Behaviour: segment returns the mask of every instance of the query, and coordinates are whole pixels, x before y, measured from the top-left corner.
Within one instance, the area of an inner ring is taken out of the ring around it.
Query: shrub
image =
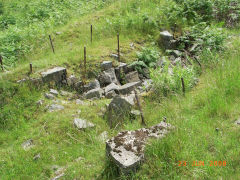
[[[240,1],[238,0],[215,0],[214,3],[214,15],[217,21],[223,21],[227,27],[233,27],[237,25],[240,19],[239,12],[240,14]]]
[[[185,86],[186,90],[188,90],[192,88],[196,83],[197,79],[196,78],[196,74],[193,68],[194,67],[186,67],[184,68],[180,66],[182,65],[177,65],[172,67],[168,61],[163,68],[152,69],[151,72],[151,78],[152,78],[156,95],[161,95],[166,96],[170,94],[180,92],[182,89],[181,78],[184,78]]]

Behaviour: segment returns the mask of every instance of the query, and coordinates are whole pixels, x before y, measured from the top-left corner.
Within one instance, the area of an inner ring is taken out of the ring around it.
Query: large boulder
[[[116,136],[110,139],[106,142],[106,151],[108,156],[117,166],[122,173],[127,174],[136,171],[143,161],[144,159],[144,151],[147,140],[152,137],[157,138],[162,138],[173,128],[170,124],[163,122],[161,122],[161,123],[155,126],[153,126],[149,128],[144,128],[133,131],[127,131],[121,132]]]
[[[160,46],[161,46],[166,49],[170,49],[174,48],[175,44],[175,42],[172,34],[167,31],[162,31],[164,32],[160,32],[159,42],[158,42]]]
[[[114,97],[109,105],[105,114],[106,118],[111,129],[120,123],[122,123],[124,119],[130,115],[131,110],[132,106],[126,99],[118,95]]]
[[[85,92],[88,91],[95,89],[96,89],[100,88],[100,84],[98,80],[96,79],[94,79],[94,80],[84,86],[84,90]]]
[[[139,80],[138,82],[134,82],[128,83],[120,87],[119,86],[118,93],[119,94],[120,94],[124,95],[129,94],[137,87],[141,85],[141,83]]]
[[[60,67],[55,67],[55,68],[47,70],[46,72],[42,72],[41,74],[43,82],[46,83],[54,82],[56,84],[61,84],[67,81],[67,73],[66,68]]]
[[[125,79],[127,83],[135,82],[139,82],[140,81],[138,72],[136,71],[132,71],[134,72],[129,72],[129,73],[125,75]]]
[[[115,74],[115,72],[114,68],[110,68],[110,69],[104,71],[99,75],[99,79],[98,77],[101,86],[104,87],[112,83],[119,84],[119,83]]]
[[[93,89],[89,91],[86,93],[85,94],[85,98],[88,99],[97,98],[101,98],[103,95],[104,91],[102,89],[98,88],[97,89]]]

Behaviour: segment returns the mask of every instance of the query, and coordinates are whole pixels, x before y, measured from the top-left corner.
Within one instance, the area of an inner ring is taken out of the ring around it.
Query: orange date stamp
[[[208,162],[204,161],[195,161],[188,163],[190,162],[184,161],[178,161],[178,165],[179,167],[190,166],[196,166],[194,167],[205,166],[219,167],[223,167],[227,165],[227,162],[225,161],[206,161]]]

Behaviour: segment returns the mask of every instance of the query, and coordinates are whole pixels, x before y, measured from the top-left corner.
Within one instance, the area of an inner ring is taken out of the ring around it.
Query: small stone
[[[40,100],[36,102],[37,106],[42,106],[44,102],[44,100]]]
[[[61,32],[56,32],[56,35],[61,35],[63,33]]]
[[[239,118],[236,122],[235,120],[235,123],[236,125],[240,125],[240,120]]]
[[[140,116],[141,114],[139,110],[131,110],[131,114],[132,114],[136,116]]]
[[[56,104],[53,104],[47,107],[49,112],[52,112],[62,110],[64,109],[64,106]]]
[[[118,59],[118,55],[116,54],[111,54],[110,57],[112,57],[116,59],[117,61]]]
[[[74,160],[77,162],[84,160],[84,158],[82,157],[78,157],[78,158]]]
[[[53,95],[58,96],[58,94],[59,94],[57,90],[51,89],[50,88],[50,93]]]
[[[36,161],[37,160],[41,158],[40,152],[39,154],[35,155],[33,159],[34,160]]]
[[[171,55],[172,55],[176,58],[181,57],[182,56],[182,52],[177,50],[173,50],[171,53]]]
[[[60,92],[61,96],[64,96],[69,97],[73,96],[73,94],[69,92],[61,90]]]
[[[95,126],[94,124],[83,119],[75,118],[74,120],[74,124],[78,129],[82,129],[91,128]]]
[[[77,99],[76,102],[77,105],[85,105],[84,101],[83,101],[79,99]]]
[[[51,94],[47,93],[43,94],[45,95],[45,98],[53,100],[54,98],[55,100],[55,96]]]
[[[30,139],[28,140],[23,143],[22,142],[22,146],[24,150],[28,150],[33,147],[33,141],[34,140]]]
[[[101,64],[101,70],[104,71],[112,68],[112,61],[103,61]]]

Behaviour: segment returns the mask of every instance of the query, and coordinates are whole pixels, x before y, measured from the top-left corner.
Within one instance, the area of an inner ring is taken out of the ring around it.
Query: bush
[[[192,27],[184,33],[184,35],[179,38],[180,43],[179,48],[181,49],[185,49],[193,53],[201,53],[203,49],[215,50],[218,51],[223,49],[223,43],[226,37],[224,34],[222,29],[211,26],[207,26],[206,23],[200,23]],[[192,47],[195,46],[195,48]]]
[[[180,66],[182,65],[177,65],[172,67],[168,61],[163,68],[152,69],[151,72],[151,78],[152,78],[156,95],[160,95],[167,96],[173,93],[177,93],[181,91],[182,89],[181,78],[184,78],[185,86],[186,90],[188,90],[192,88],[196,83],[197,79],[196,78],[196,74],[193,68],[194,67],[186,67],[184,68]]]
[[[240,1],[238,0],[215,0],[214,3],[214,15],[217,21],[223,21],[227,27],[232,27],[236,26],[239,22],[240,18],[239,13],[240,15]]]

